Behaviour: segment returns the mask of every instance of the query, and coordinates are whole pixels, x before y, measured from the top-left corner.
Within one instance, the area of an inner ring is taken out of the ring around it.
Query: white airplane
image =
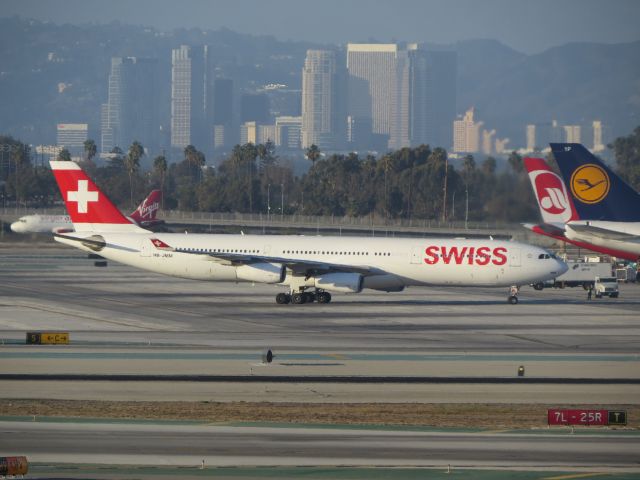
[[[34,214],[21,217],[10,225],[11,230],[16,233],[46,233],[72,231],[73,227],[72,222],[69,215],[49,215]],[[127,217],[137,224],[145,228],[149,228],[156,225],[164,222],[155,218],[160,207],[162,195],[160,190],[152,190],[142,203]]]
[[[551,149],[562,173],[563,179],[553,172],[543,159],[528,158],[524,160],[543,220],[544,224],[524,226],[535,232],[602,253],[629,260],[636,261],[640,258],[640,195],[621,179],[603,163],[580,144],[551,144]]]
[[[52,161],[51,166],[74,226],[75,232],[53,234],[57,241],[123,264],[176,277],[210,281],[251,282],[274,284],[288,287],[288,293],[282,292],[275,297],[278,304],[311,302],[326,303],[331,302],[331,292],[358,293],[365,288],[383,291],[400,291],[409,286],[510,286],[509,303],[517,303],[518,286],[556,277],[568,270],[566,264],[542,248],[515,242],[486,239],[411,239],[359,237],[322,237],[258,235],[153,233],[130,222],[95,185],[76,162]]]

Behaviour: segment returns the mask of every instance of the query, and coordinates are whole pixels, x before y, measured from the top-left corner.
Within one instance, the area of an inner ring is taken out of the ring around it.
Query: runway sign
[[[26,475],[28,471],[28,462],[26,456],[18,456],[14,457],[0,457],[0,475],[5,476]]]
[[[585,409],[548,409],[548,425],[578,425],[591,426],[598,425],[602,426],[613,425],[626,425],[626,411],[591,410]]]
[[[26,337],[26,344],[69,344],[69,332],[27,332]]]

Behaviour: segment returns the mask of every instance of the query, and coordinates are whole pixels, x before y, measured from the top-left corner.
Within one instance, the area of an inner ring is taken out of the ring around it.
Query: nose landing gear
[[[511,286],[510,289],[508,299],[508,303],[514,305],[518,303],[518,295],[520,287],[518,286]]]

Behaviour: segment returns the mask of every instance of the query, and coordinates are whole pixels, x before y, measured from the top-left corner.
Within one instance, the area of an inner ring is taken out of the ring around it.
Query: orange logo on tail
[[[600,202],[607,196],[610,188],[610,180],[605,170],[599,166],[594,164],[586,164],[575,170],[571,178],[571,190],[575,198],[584,203],[593,204]]]

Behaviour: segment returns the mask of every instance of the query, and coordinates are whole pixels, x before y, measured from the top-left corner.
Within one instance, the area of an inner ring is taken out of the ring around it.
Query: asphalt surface
[[[0,422],[0,445],[10,454],[21,452],[42,462],[53,462],[176,465],[197,465],[204,459],[207,466],[292,466],[332,465],[367,466],[432,466],[452,463],[458,466],[489,467],[578,467],[637,468],[640,448],[640,435],[608,432],[596,435],[549,432],[510,433],[482,432],[450,432],[394,430],[366,430],[331,428],[305,428],[237,427],[202,425],[157,425],[85,423],[79,424],[54,423]]]
[[[621,298],[588,301],[582,289],[536,291],[523,286],[518,306],[506,303],[507,289],[418,288],[392,294],[369,292],[359,295],[335,295],[331,305],[275,305],[276,286],[196,282],[165,277],[110,263],[107,268],[97,268],[81,252],[47,245],[8,246],[0,243],[0,374],[45,375],[124,375],[357,376],[513,378],[519,365],[526,366],[526,378],[575,378],[578,384],[497,384],[487,383],[388,384],[224,382],[211,385],[194,382],[157,382],[1,380],[0,402],[18,398],[138,400],[348,402],[523,403],[597,405],[637,404],[640,397],[640,284],[621,285]],[[254,428],[212,426],[4,422],[0,422],[0,452],[28,454],[32,461],[144,464],[199,464],[203,456],[210,465],[429,465],[451,463],[457,465],[535,468],[555,465],[574,468],[625,468],[638,472],[638,436],[618,432],[572,435],[551,432],[540,434],[421,432],[336,429]],[[28,346],[24,344],[26,331],[69,331],[71,346]],[[629,380],[628,385],[580,384],[580,378]],[[261,364],[261,353],[270,347],[277,357],[271,365]]]

